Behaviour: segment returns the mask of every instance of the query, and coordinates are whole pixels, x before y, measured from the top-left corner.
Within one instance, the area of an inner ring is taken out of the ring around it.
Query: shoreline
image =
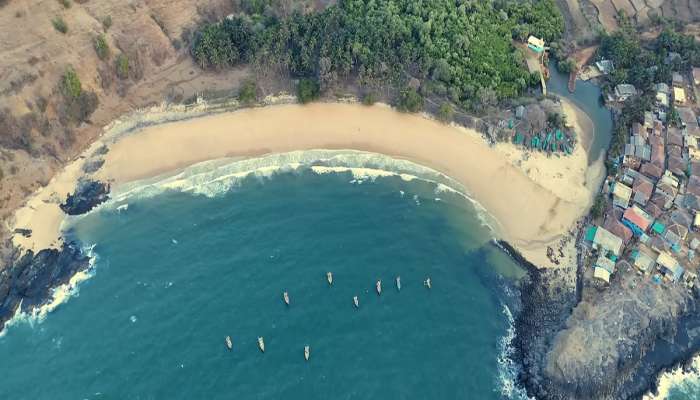
[[[227,157],[252,158],[275,153],[314,149],[349,149],[383,154],[393,158],[408,160],[440,172],[462,184],[470,196],[482,205],[502,226],[498,236],[510,241],[539,266],[555,266],[547,259],[545,249],[567,234],[572,223],[587,212],[596,189],[591,186],[590,169],[585,161],[587,153],[578,143],[573,155],[565,157],[548,157],[544,154],[527,152],[509,143],[498,143],[490,147],[479,133],[471,129],[439,123],[422,115],[402,114],[386,106],[367,106],[343,103],[317,103],[305,106],[287,104],[220,112],[202,107],[194,112],[164,110],[168,118],[157,118],[158,113],[141,113],[145,117],[138,121],[128,118],[107,127],[105,134],[80,157],[70,164],[44,188],[36,193],[23,208],[16,212],[12,228],[32,229],[31,239],[15,234],[12,241],[20,248],[37,250],[59,245],[61,213],[57,209],[57,199],[71,192],[82,174],[82,166],[91,159],[99,147],[107,146],[104,164],[94,175],[94,179],[116,185],[180,169],[198,162]],[[578,128],[575,114],[573,118],[579,136],[586,135]],[[549,205],[549,209],[543,209],[542,204]]]

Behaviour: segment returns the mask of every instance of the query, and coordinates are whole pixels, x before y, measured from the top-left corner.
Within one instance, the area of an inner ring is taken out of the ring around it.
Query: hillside
[[[11,0],[0,2],[0,217],[5,222],[13,209],[22,203],[28,194],[49,181],[55,171],[76,155],[99,134],[104,125],[129,110],[168,100],[177,101],[209,89],[221,90],[234,87],[246,72],[241,68],[217,74],[206,73],[192,63],[187,44],[192,29],[202,21],[218,19],[234,11],[230,0],[173,0],[83,1],[67,2],[52,0]],[[63,74],[70,68],[74,69],[80,82],[81,102],[77,105],[71,104],[59,89]],[[109,52],[101,60],[96,51],[95,41],[102,34]],[[119,75],[116,59],[127,60],[126,74]],[[53,25],[61,18],[68,31],[61,33]]]

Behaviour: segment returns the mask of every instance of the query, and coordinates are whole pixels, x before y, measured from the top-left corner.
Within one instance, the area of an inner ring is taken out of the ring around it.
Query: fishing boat
[[[283,297],[285,304],[289,306],[290,304],[290,302],[288,292],[285,291],[283,294]]]
[[[379,296],[380,294],[381,296],[381,280],[378,280],[376,283],[376,290]]]
[[[230,337],[231,336],[226,336],[225,341],[226,346],[230,351],[232,348],[232,341]]]
[[[333,280],[333,276],[331,272],[327,272],[327,280],[330,286],[331,284],[332,286]]]
[[[354,296],[353,299],[353,301],[355,308],[359,308],[359,301],[358,296]]]
[[[424,283],[425,286],[429,289],[431,289],[431,279],[429,278],[427,278]]]
[[[308,361],[310,356],[310,346],[305,346],[304,349],[304,357],[306,361]]]
[[[396,286],[398,291],[402,290],[401,289],[401,280],[400,276],[397,276],[396,279]]]
[[[265,351],[265,346],[263,337],[258,337],[258,345],[260,349],[264,354]]]

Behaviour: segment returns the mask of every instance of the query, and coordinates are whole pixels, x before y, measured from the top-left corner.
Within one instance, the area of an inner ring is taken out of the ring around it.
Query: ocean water
[[[488,218],[448,178],[409,163],[367,153],[305,152],[244,161],[228,160],[197,165],[173,177],[161,177],[122,188],[113,201],[67,224],[68,236],[80,241],[95,256],[90,278],[68,290],[70,298],[42,318],[18,317],[0,339],[0,398],[5,399],[394,399],[486,399],[523,398],[513,382],[516,372],[509,358],[512,321],[513,283],[525,273],[492,244]],[[256,345],[258,336],[264,337],[266,348],[264,355]],[[304,345],[312,347],[310,361],[303,360]],[[223,339],[230,334],[234,350],[226,350]],[[291,307],[282,302],[282,292],[289,291]],[[384,284],[381,297],[374,290],[378,279]],[[326,271],[334,272],[333,286],[326,283]],[[394,277],[401,276],[402,291],[395,289]],[[352,296],[359,296],[360,309],[353,309]],[[422,283],[428,276],[433,281],[430,291]]]

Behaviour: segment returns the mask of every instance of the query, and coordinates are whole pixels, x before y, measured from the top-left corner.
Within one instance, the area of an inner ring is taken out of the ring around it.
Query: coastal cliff
[[[68,283],[75,274],[89,268],[90,260],[75,243],[66,243],[59,249],[44,249],[35,254],[31,250],[22,255],[14,254],[8,268],[6,268],[0,272],[0,333],[8,321],[19,311],[30,314],[40,307],[50,302],[52,298],[52,289]]]
[[[512,256],[528,269],[529,276],[521,285],[521,311],[516,320],[516,336],[513,343],[516,350],[516,358],[521,366],[520,381],[530,395],[540,399],[639,399],[646,393],[655,389],[658,373],[682,363],[696,353],[700,345],[696,332],[700,322],[693,312],[697,309],[697,293],[689,293],[684,287],[647,283],[633,270],[620,271],[609,287],[603,290],[585,278],[580,268],[575,286],[567,285],[560,272],[555,270],[540,269],[526,261],[509,245],[503,244]]]

